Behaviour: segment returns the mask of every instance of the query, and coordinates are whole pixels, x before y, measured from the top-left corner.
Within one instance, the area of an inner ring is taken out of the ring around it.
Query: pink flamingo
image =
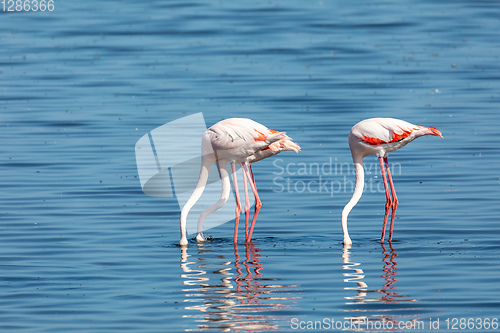
[[[226,167],[227,162],[231,163],[232,173],[236,198],[236,214],[234,236],[234,243],[237,243],[237,235],[241,206],[237,182],[235,163],[239,163],[242,167],[245,195],[246,229],[245,227],[246,243],[251,240],[256,219],[262,205],[258,194],[254,177],[250,164],[277,154],[282,151],[293,151],[298,152],[301,148],[295,143],[284,132],[280,132],[269,129],[263,125],[252,120],[243,118],[231,118],[219,122],[212,126],[204,133],[201,146],[202,162],[199,179],[195,190],[181,211],[180,225],[181,237],[179,245],[188,245],[186,234],[186,221],[188,213],[201,196],[206,187],[210,166],[216,162],[222,184],[222,191],[221,196],[217,203],[205,209],[201,214],[198,220],[196,241],[201,242],[206,240],[202,233],[203,227],[203,222],[207,216],[222,207],[229,198],[230,186],[229,176]],[[256,200],[255,209],[250,231],[248,229],[248,216],[250,206],[247,185],[247,178]]]
[[[392,242],[394,219],[395,212],[398,206],[398,202],[387,158],[388,153],[401,148],[418,137],[429,134],[438,136],[442,138],[441,132],[434,127],[427,127],[414,125],[402,120],[390,118],[374,118],[364,120],[354,125],[349,134],[348,139],[355,169],[356,183],[353,195],[342,211],[343,244],[347,245],[352,244],[347,227],[347,218],[349,213],[362,196],[364,181],[363,158],[369,155],[375,155],[378,157],[385,188],[386,196],[385,214],[381,238],[381,242],[384,242],[387,220],[390,208],[392,207],[392,211],[389,238],[389,242]],[[387,178],[391,187],[392,200],[389,192],[389,188]]]

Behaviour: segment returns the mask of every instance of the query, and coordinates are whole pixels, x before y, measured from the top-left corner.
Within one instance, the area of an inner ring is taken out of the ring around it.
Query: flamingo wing
[[[294,151],[298,153],[301,149],[299,145],[291,140],[282,140],[275,142],[264,148],[258,151],[254,154],[248,157],[248,163],[254,163],[261,160],[275,155],[283,151]]]
[[[235,150],[240,152],[235,155],[246,156],[251,155],[261,149],[262,149],[262,142],[268,140],[273,136],[277,136],[281,139],[290,139],[289,137],[277,131],[270,129],[265,126],[250,119],[242,118],[231,118],[219,122],[211,127],[207,130],[212,133],[212,137],[211,141],[213,146],[216,150]],[[267,148],[268,144],[263,148]],[[273,142],[277,140],[274,138]]]
[[[400,141],[410,136],[413,132],[421,129],[422,127],[407,122],[402,120],[390,118],[372,118],[360,122],[353,127],[352,132],[355,135],[362,141],[371,145],[377,145],[393,143]]]

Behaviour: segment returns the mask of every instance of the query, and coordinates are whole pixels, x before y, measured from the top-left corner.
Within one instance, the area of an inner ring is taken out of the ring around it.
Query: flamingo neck
[[[199,217],[197,227],[197,239],[205,240],[202,233],[203,227],[203,223],[207,216],[211,214],[221,208],[227,201],[229,197],[231,185],[230,184],[229,174],[227,170],[227,166],[228,160],[217,161],[217,166],[219,170],[220,177],[222,184],[222,191],[221,196],[217,202],[213,205],[207,208],[203,211]]]
[[[354,157],[355,176],[356,182],[354,192],[349,202],[347,203],[342,212],[342,219],[343,241],[344,245],[348,245],[353,244],[349,236],[347,224],[347,219],[349,214],[352,209],[357,203],[361,197],[363,192],[364,184],[364,171],[362,157],[360,158]]]
[[[195,189],[193,193],[182,209],[181,213],[180,222],[180,229],[181,237],[179,245],[187,245],[186,223],[188,214],[192,207],[194,206],[201,196],[206,186],[211,165],[216,161],[211,155],[202,155],[202,163],[198,182]]]

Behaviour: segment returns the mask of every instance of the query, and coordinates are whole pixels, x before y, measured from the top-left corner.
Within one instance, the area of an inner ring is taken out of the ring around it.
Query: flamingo
[[[193,193],[181,211],[180,224],[181,237],[179,245],[183,246],[188,244],[186,233],[186,222],[188,213],[201,196],[205,188],[207,182],[210,166],[216,162],[222,184],[222,192],[219,201],[204,210],[198,220],[196,242],[202,242],[206,240],[202,232],[203,222],[207,216],[222,207],[229,198],[230,185],[229,176],[226,166],[229,161],[231,165],[236,201],[234,239],[234,243],[237,243],[237,235],[241,206],[237,182],[235,162],[242,166],[245,195],[246,226],[245,230],[246,242],[251,240],[256,219],[262,205],[258,194],[252,169],[250,164],[272,156],[284,151],[300,151],[300,146],[284,133],[269,129],[265,126],[250,119],[242,118],[230,118],[219,122],[210,127],[203,135],[201,144],[202,162],[198,183]],[[248,195],[247,178],[255,198],[255,209],[250,231],[248,229],[248,217],[250,205]]]
[[[390,208],[392,207],[392,211],[389,238],[389,242],[392,242],[394,219],[395,212],[398,206],[398,202],[387,158],[388,153],[401,148],[418,137],[426,135],[434,135],[443,138],[441,133],[436,127],[427,127],[415,125],[402,120],[390,118],[370,118],[362,121],[353,126],[349,134],[348,139],[355,169],[356,182],[354,192],[350,200],[343,209],[342,214],[343,243],[346,245],[352,244],[348,231],[347,224],[347,219],[348,215],[352,209],[358,202],[362,195],[364,184],[363,157],[370,155],[375,155],[378,157],[385,188],[386,200],[384,221],[381,238],[381,242],[384,242],[387,220]],[[388,178],[391,189],[392,199],[390,194],[387,179]]]

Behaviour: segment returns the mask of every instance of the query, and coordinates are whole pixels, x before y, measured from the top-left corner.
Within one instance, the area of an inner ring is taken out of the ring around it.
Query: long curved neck
[[[180,245],[187,245],[186,224],[188,214],[192,207],[194,206],[201,196],[206,186],[211,165],[214,163],[215,159],[210,155],[202,155],[202,163],[198,182],[196,188],[191,196],[182,209],[181,213],[180,222],[180,228],[181,236]]]
[[[227,170],[227,165],[228,161],[224,160],[218,160],[218,166],[220,177],[222,184],[222,190],[221,195],[218,201],[213,205],[205,209],[200,215],[198,221],[197,230],[198,234],[201,234],[203,230],[203,223],[207,216],[211,214],[221,208],[227,201],[229,197],[231,187],[229,174]]]
[[[363,162],[362,157],[353,157],[355,172],[356,183],[355,185],[354,192],[349,202],[347,203],[342,212],[342,219],[343,241],[344,245],[353,244],[349,236],[347,225],[347,219],[349,214],[352,209],[357,203],[361,197],[363,192],[364,184],[364,175]]]

